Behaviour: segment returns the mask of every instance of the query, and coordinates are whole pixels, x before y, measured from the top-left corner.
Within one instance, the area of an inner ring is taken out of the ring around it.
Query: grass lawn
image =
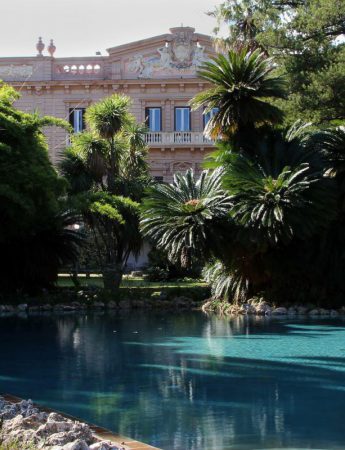
[[[142,277],[133,277],[125,275],[122,282],[121,287],[126,289],[131,288],[149,288],[154,289],[179,288],[183,288],[206,287],[206,283],[204,281],[191,279],[176,281],[170,281],[152,282],[144,280]],[[90,286],[103,287],[103,283],[102,276],[98,275],[92,275],[88,278],[84,275],[80,275],[78,279],[80,283],[81,287],[86,287]],[[57,285],[60,287],[72,287],[74,286],[73,282],[71,278],[68,274],[60,274],[59,276]]]

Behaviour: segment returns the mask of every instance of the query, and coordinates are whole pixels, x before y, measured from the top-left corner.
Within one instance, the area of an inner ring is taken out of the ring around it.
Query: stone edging
[[[265,316],[288,317],[310,317],[314,318],[321,317],[330,317],[334,318],[342,316],[345,316],[345,308],[344,306],[338,309],[329,309],[314,307],[316,306],[310,307],[302,305],[293,305],[288,307],[282,306],[275,306],[270,304],[262,299],[258,299],[254,298],[243,304],[233,304],[223,301],[219,301],[212,299],[205,302],[201,308],[203,312],[213,312],[226,315],[244,315]]]

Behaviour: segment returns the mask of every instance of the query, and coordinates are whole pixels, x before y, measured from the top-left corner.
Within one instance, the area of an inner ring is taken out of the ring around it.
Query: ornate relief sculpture
[[[192,63],[194,66],[198,66],[207,60],[207,58],[205,54],[204,53],[205,48],[200,45],[197,45],[194,50],[194,53]]]
[[[150,78],[154,76],[170,76],[193,75],[198,66],[208,59],[204,52],[206,48],[195,42],[195,38],[193,37],[194,29],[180,27],[171,30],[173,34],[171,42],[166,42],[165,46],[158,48],[157,51],[158,55],[145,57],[142,55],[137,55],[133,57],[126,67],[128,71],[136,74],[140,78]]]
[[[160,55],[160,61],[159,61],[162,68],[169,68],[171,64],[171,53],[169,47],[166,45],[162,47],[157,49],[157,50]]]
[[[135,55],[131,60],[128,67],[129,71],[135,73],[137,72],[142,73],[142,72],[144,69],[143,59],[143,55]]]
[[[30,77],[33,73],[33,67],[28,65],[9,65],[5,66],[0,66],[0,77],[23,78]]]

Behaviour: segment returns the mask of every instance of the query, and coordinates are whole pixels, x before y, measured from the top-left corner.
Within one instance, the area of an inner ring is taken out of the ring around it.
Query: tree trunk
[[[116,164],[115,145],[113,137],[110,142],[110,167],[108,171],[108,178],[107,182],[109,191],[113,194],[115,193],[115,176],[117,175],[116,170]]]
[[[121,282],[122,281],[123,273],[122,267],[114,265],[115,266],[108,266],[103,269],[103,281],[104,289],[111,292],[112,293],[118,293]]]

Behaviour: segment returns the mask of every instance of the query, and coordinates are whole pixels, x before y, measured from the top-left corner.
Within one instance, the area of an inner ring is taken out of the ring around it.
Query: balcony
[[[146,135],[146,142],[149,147],[174,146],[210,146],[214,145],[214,141],[204,136],[202,132],[148,132]]]

